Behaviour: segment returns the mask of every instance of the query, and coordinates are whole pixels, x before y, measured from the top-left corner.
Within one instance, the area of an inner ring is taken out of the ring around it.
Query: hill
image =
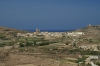
[[[11,37],[15,35],[20,32],[21,33],[25,33],[26,31],[15,29],[6,27],[0,26],[0,36],[3,37],[1,36]]]
[[[92,35],[95,34],[95,35],[98,34],[99,36],[100,32],[100,25],[94,25],[96,26],[89,25],[91,26],[87,26],[87,27],[76,30],[76,31],[80,31],[85,33],[88,34]]]

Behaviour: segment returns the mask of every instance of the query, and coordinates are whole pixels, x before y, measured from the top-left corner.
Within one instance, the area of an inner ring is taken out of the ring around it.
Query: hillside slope
[[[16,29],[6,27],[0,26],[0,35],[10,36],[11,37],[15,35],[20,32],[21,33],[25,33],[27,31],[24,31]]]
[[[100,25],[96,25],[98,26],[88,26],[84,28],[76,30],[77,31],[86,32],[84,33],[91,34],[100,34]]]

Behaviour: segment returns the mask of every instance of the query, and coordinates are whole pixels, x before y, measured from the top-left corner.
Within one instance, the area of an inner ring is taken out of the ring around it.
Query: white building
[[[86,35],[82,32],[69,32],[68,31],[67,36],[77,36]]]

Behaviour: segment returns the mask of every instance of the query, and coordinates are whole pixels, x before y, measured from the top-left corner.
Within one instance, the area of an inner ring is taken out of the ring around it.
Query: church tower
[[[38,29],[36,29],[36,34],[40,33],[40,30]]]

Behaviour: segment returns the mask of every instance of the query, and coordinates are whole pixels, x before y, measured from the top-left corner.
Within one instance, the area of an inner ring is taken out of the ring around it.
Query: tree
[[[27,41],[26,46],[33,46],[33,44],[29,42],[28,43]]]
[[[36,45],[36,41],[34,41],[34,45]]]

